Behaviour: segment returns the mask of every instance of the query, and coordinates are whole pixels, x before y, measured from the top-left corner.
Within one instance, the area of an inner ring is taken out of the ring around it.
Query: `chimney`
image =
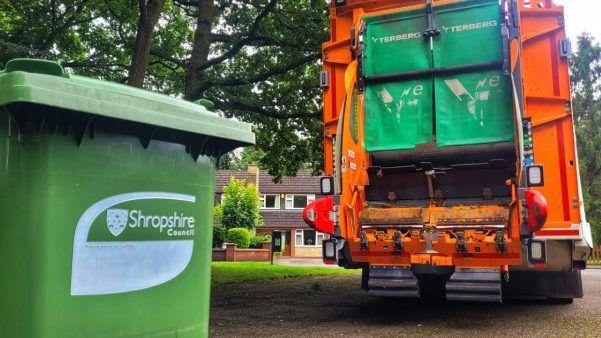
[[[254,183],[257,190],[258,191],[260,192],[259,184],[260,170],[258,166],[253,162],[248,166],[247,171],[250,175],[251,174],[255,176],[255,181]]]

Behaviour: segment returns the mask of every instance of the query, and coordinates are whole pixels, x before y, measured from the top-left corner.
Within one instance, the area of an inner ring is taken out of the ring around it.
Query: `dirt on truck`
[[[323,197],[305,208],[304,220],[316,230],[332,235],[323,245],[325,262],[363,271],[362,286],[371,296],[413,298],[441,295],[452,301],[502,302],[505,297],[551,299],[566,302],[583,296],[580,270],[585,269],[592,242],[590,227],[585,218],[576,150],[568,69],[571,46],[565,34],[563,8],[549,0],[332,0],[330,7],[330,41],[323,44],[323,71],[320,78],[324,100],[324,130],[325,176],[321,180]]]

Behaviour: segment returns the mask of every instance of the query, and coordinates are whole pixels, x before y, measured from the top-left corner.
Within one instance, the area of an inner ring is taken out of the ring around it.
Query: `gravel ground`
[[[504,304],[430,303],[411,301],[371,299],[359,288],[360,276],[354,275],[310,277],[273,282],[250,283],[216,286],[212,291],[210,335],[214,337],[251,336],[257,337],[272,336],[372,336],[384,337],[408,335],[427,336],[556,336],[601,336],[601,269],[592,269],[583,272],[585,298],[576,300],[571,305],[559,305],[540,302],[512,302]]]

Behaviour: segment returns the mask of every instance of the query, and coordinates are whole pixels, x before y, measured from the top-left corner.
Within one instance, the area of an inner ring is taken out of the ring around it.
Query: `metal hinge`
[[[438,29],[434,27],[434,22],[433,5],[432,0],[427,0],[427,20],[428,26],[425,32],[424,31],[424,36],[427,38],[433,38],[440,35],[441,31]]]
[[[467,251],[467,247],[465,241],[465,236],[464,232],[460,231],[455,234],[457,239],[456,244],[457,248],[456,248],[458,252],[463,252]]]
[[[505,238],[505,232],[503,231],[498,231],[496,234],[495,241],[500,252],[505,253],[507,250],[507,246]]]
[[[402,231],[396,231],[394,234],[393,239],[394,247],[396,251],[402,251],[403,249]]]
[[[369,250],[369,243],[366,232],[365,231],[361,231],[360,234],[360,246],[361,250]]]

